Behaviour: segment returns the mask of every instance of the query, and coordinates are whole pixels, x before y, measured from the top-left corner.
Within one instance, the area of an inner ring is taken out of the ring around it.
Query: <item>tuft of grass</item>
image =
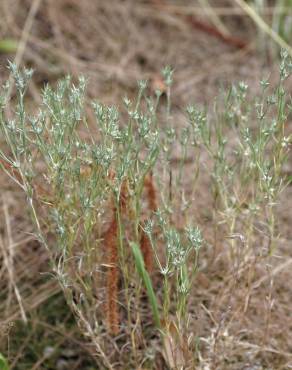
[[[290,75],[292,64],[287,52],[283,52],[278,85],[273,89],[267,80],[261,80],[261,95],[253,100],[249,98],[247,85],[243,82],[233,86],[217,100],[213,111],[191,104],[185,111],[186,124],[182,127],[176,127],[172,118],[171,90],[173,71],[169,66],[163,70],[165,96],[158,90],[153,97],[147,94],[147,81],[139,81],[136,101],[123,100],[124,110],[95,101],[91,103],[96,122],[89,122],[84,108],[86,82],[82,76],[76,84],[68,77],[60,81],[54,90],[48,85],[43,89],[42,102],[36,114],[28,114],[25,103],[25,93],[32,74],[30,70],[19,71],[12,63],[9,67],[14,77],[17,97],[13,119],[5,116],[9,85],[4,86],[0,99],[0,128],[9,150],[0,150],[2,170],[17,183],[26,194],[31,215],[36,227],[36,236],[48,250],[52,265],[52,271],[59,282],[67,302],[79,326],[94,347],[101,367],[139,368],[144,361],[155,364],[160,353],[170,368],[196,367],[203,357],[197,342],[209,343],[203,352],[214,368],[220,357],[218,348],[224,323],[233,318],[239,308],[232,301],[240,285],[250,287],[253,272],[246,273],[247,266],[264,263],[277,249],[278,233],[275,212],[278,197],[286,184],[282,171],[292,137],[286,135],[287,118],[291,111],[284,83]],[[227,286],[228,290],[227,311],[214,332],[194,335],[192,320],[197,309],[195,297],[201,254],[208,258],[208,250],[212,250],[214,260],[223,254],[232,277]],[[201,231],[202,222],[197,216],[197,203],[202,195],[196,190],[203,172],[209,172],[209,186],[205,190],[212,199],[211,236]],[[269,329],[268,311],[265,334]],[[178,155],[177,167],[172,164]],[[147,293],[146,301],[141,281]]]

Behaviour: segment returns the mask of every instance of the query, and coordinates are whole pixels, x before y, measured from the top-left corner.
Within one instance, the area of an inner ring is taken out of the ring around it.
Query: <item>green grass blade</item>
[[[8,364],[6,360],[2,354],[0,352],[0,370],[9,370]]]
[[[12,39],[3,39],[1,40],[0,41],[0,53],[13,53],[17,51],[18,46],[18,42],[16,40]]]
[[[287,50],[287,51],[292,58],[292,49],[291,47],[281,36],[274,31],[250,5],[243,0],[235,0],[235,1],[254,22],[257,26],[273,40],[281,48]]]
[[[153,288],[151,280],[148,273],[145,268],[144,261],[141,251],[138,245],[134,242],[130,243],[133,253],[135,260],[136,267],[140,276],[141,277],[146,288],[148,297],[151,305],[152,310],[155,323],[158,328],[162,327],[161,326],[159,313],[158,304]]]

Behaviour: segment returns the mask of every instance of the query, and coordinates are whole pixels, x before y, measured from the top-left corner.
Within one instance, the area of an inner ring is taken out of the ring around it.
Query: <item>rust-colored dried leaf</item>
[[[107,262],[108,266],[107,281],[107,302],[106,307],[107,323],[109,332],[114,335],[117,335],[119,331],[119,323],[118,300],[118,284],[119,280],[118,259],[118,251],[117,242],[118,228],[115,209],[114,208],[113,217],[111,223],[109,227],[104,236],[104,240],[107,253]]]

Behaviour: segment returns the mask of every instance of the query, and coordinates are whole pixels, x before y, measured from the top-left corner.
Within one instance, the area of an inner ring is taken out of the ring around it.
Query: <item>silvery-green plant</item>
[[[248,86],[242,82],[231,88],[224,98],[224,109],[219,111],[219,107],[215,107],[215,120],[208,118],[208,114],[192,105],[187,110],[192,131],[195,151],[206,150],[213,166],[212,177],[215,201],[222,218],[221,223],[226,224],[229,235],[239,234],[243,227],[250,231],[244,236],[246,248],[244,253],[249,253],[257,233],[268,238],[268,243],[264,249],[256,251],[261,254],[269,254],[273,252],[276,235],[274,213],[274,209],[277,199],[285,184],[281,171],[286,158],[291,137],[285,136],[285,128],[287,121],[287,117],[291,109],[284,85],[291,72],[291,61],[287,53],[283,51],[278,85],[273,91],[269,91],[269,80],[261,80],[261,96],[251,103],[248,100]],[[231,245],[230,256],[234,258],[234,238],[231,238]],[[251,121],[257,124],[250,125]]]
[[[86,81],[82,77],[75,85],[69,76],[59,82],[55,89],[45,85],[42,95],[42,103],[33,115],[28,112],[25,105],[25,94],[32,72],[25,69],[21,72],[11,63],[9,67],[14,77],[17,96],[15,105],[7,100],[8,86],[4,86],[0,98],[0,128],[7,147],[0,150],[1,167],[26,193],[31,214],[37,229],[36,235],[49,251],[54,272],[79,323],[98,351],[102,366],[112,368],[118,343],[106,334],[104,317],[108,271],[113,271],[114,282],[119,290],[116,299],[123,314],[118,330],[122,344],[128,343],[132,350],[125,356],[133,368],[143,360],[144,348],[138,353],[136,343],[143,332],[149,344],[154,331],[142,332],[144,316],[142,300],[145,286],[153,316],[153,330],[158,329],[167,348],[169,341],[170,325],[174,325],[180,334],[180,344],[191,330],[189,326],[193,289],[199,266],[199,254],[206,253],[201,247],[206,244],[216,258],[217,235],[219,230],[228,249],[229,263],[239,274],[241,265],[248,263],[250,256],[264,257],[272,254],[276,247],[277,235],[275,208],[279,194],[286,184],[281,172],[291,141],[291,136],[286,136],[285,127],[291,108],[284,86],[292,65],[287,53],[282,53],[278,86],[272,90],[268,79],[261,80],[261,95],[251,102],[247,84],[243,82],[233,86],[216,100],[213,111],[191,104],[186,110],[186,123],[180,127],[173,126],[171,98],[172,69],[168,67],[163,70],[166,89],[166,108],[161,101],[162,92],[156,91],[154,97],[147,96],[147,81],[139,81],[137,99],[124,98],[122,111],[113,106],[107,106],[95,100],[91,105],[96,122],[89,122],[85,110],[85,97]],[[204,224],[195,211],[199,180],[210,173],[210,194],[213,198],[212,207],[214,238],[205,242],[198,226]],[[146,270],[141,251],[141,232],[145,232],[149,240],[156,264],[153,276]],[[145,181],[154,174],[159,210],[149,210],[145,204]],[[116,234],[115,266],[105,258],[108,253],[105,237],[109,223]],[[5,110],[8,104],[14,108],[13,118],[8,119]],[[179,151],[178,167],[171,163]],[[195,365],[195,353],[191,353],[191,367]],[[187,339],[185,347],[194,348]]]
[[[169,314],[173,305],[170,301],[171,295],[171,291],[175,291],[175,309],[181,324],[186,318],[186,314],[188,298],[194,277],[198,267],[198,255],[203,242],[201,232],[198,227],[187,227],[182,235],[175,227],[170,225],[160,210],[156,214],[157,221],[151,220],[145,225],[145,231],[149,237],[153,249],[155,253],[156,261],[160,272],[163,277],[163,316],[166,321],[169,319]],[[159,249],[158,243],[162,243],[165,253],[165,261],[161,262],[157,253]],[[155,236],[157,230],[154,231],[154,225],[157,225],[161,231],[158,235],[161,235],[163,240],[158,240]]]

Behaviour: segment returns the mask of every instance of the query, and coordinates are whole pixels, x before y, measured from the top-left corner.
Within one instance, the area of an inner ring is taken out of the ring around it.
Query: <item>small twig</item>
[[[242,39],[224,34],[219,30],[213,26],[199,20],[196,17],[192,16],[186,16],[186,20],[195,28],[208,34],[226,43],[239,49],[241,49],[247,47],[248,43]]]
[[[280,273],[284,270],[290,267],[291,264],[292,266],[292,258],[291,258],[286,261],[278,266],[274,269],[273,269],[269,275],[266,275],[262,277],[258,280],[252,285],[252,290],[255,289],[259,288],[265,281],[274,276]]]

